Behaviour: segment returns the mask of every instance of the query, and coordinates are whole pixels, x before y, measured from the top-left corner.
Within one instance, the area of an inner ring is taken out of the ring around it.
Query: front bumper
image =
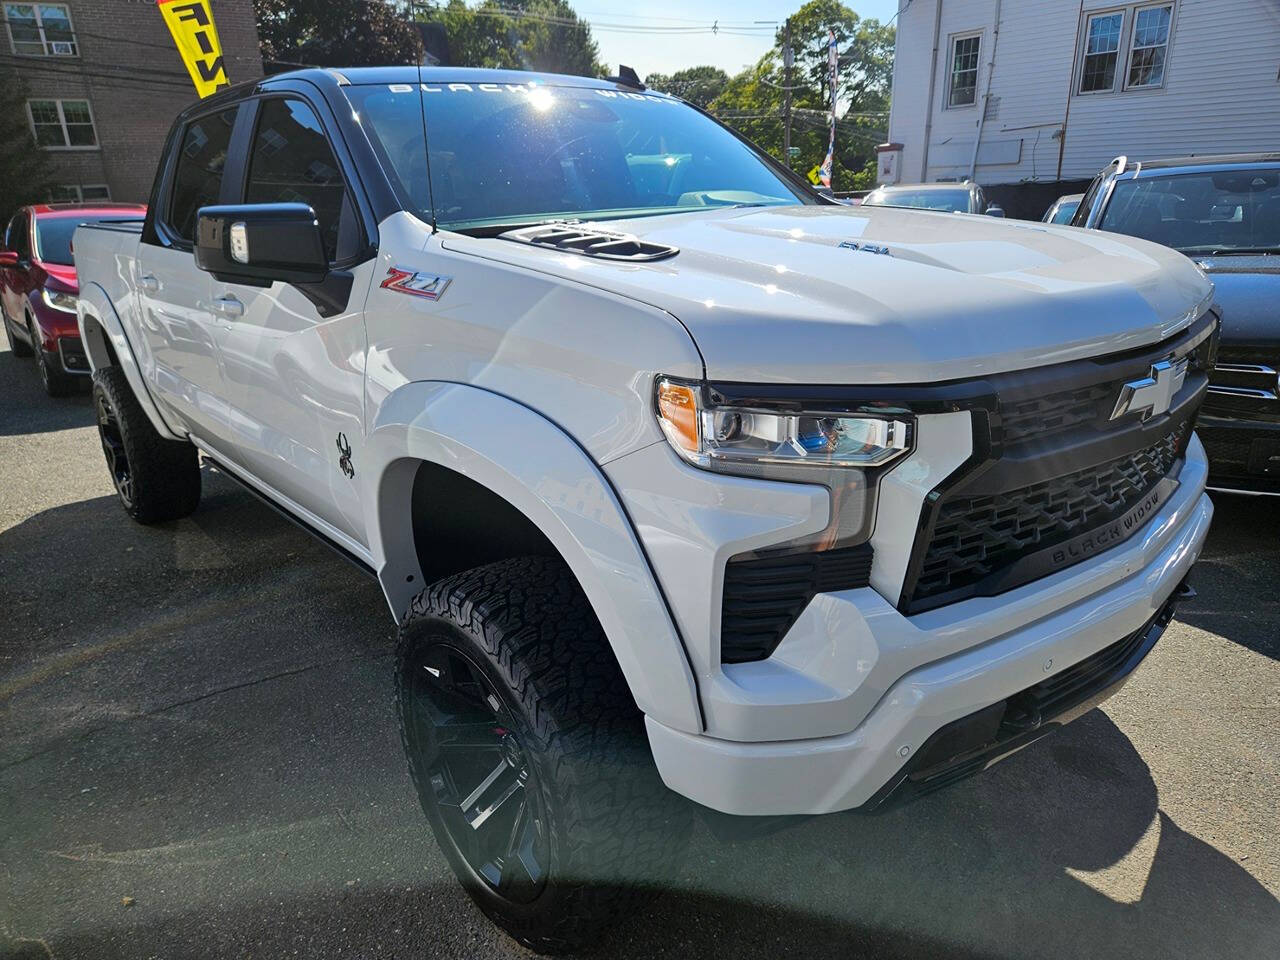
[[[1247,416],[1231,416],[1223,412],[1205,410],[1196,429],[1206,448],[1210,466],[1209,485],[1214,488],[1239,492],[1280,494],[1280,422],[1259,417],[1251,419]]]
[[[909,617],[903,617],[870,587],[817,597],[797,624],[800,634],[822,632],[828,652],[837,657],[845,646],[856,648],[864,682],[850,695],[809,702],[796,695],[816,689],[797,669],[787,704],[772,701],[778,678],[753,690],[750,671],[705,678],[704,696],[730,683],[742,694],[733,713],[721,702],[708,714],[726,733],[688,734],[647,719],[649,740],[660,774],[671,789],[717,811],[745,815],[818,814],[881,803],[915,755],[930,756],[929,741],[943,728],[1063,673],[1158,621],[1202,550],[1213,507],[1204,492],[1207,470],[1202,446],[1193,438],[1175,492],[1139,534],[1094,558],[994,598],[976,598]],[[862,717],[836,735],[822,735],[840,715]],[[880,687],[877,677],[896,663],[914,664]],[[750,737],[756,727],[791,730],[785,737]],[[875,698],[868,711],[849,708],[869,694]],[[743,664],[758,673],[765,667]]]

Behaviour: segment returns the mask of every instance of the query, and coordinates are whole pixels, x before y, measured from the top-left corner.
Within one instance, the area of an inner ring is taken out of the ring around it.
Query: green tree
[[[791,75],[792,97],[792,146],[800,151],[792,166],[803,173],[820,164],[827,152],[830,106],[828,75],[828,30],[834,32],[840,57],[837,78],[837,125],[834,188],[838,190],[866,189],[875,184],[874,146],[885,138],[893,57],[894,31],[875,20],[864,20],[838,0],[809,0],[791,18],[794,65]],[[786,29],[779,29],[774,47],[754,65],[732,78],[711,106],[711,110],[779,159],[783,159],[783,112],[785,77],[782,54]]]
[[[287,64],[304,64],[322,66],[356,66],[417,63],[422,45],[417,32],[396,6],[386,0],[253,0],[263,58]]]
[[[454,65],[536,71],[598,77],[608,71],[600,61],[598,47],[591,34],[589,24],[579,18],[566,0],[486,0],[474,7],[468,7],[464,0],[450,0],[446,6],[433,12],[433,16],[444,23],[447,31],[450,60]]]
[[[47,199],[51,188],[51,179],[46,153],[36,146],[27,120],[26,101],[28,94],[25,81],[11,63],[3,62],[0,66],[0,213],[5,223],[19,206]]]
[[[726,72],[717,67],[704,65],[679,70],[669,75],[657,73],[648,75],[644,81],[647,87],[682,98],[695,105],[705,109],[722,94],[730,79]]]

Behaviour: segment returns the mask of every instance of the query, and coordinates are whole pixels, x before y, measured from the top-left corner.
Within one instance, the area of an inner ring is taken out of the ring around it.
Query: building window
[[[18,4],[8,3],[3,6],[13,54],[32,56],[77,56],[78,52],[71,20],[69,7],[59,4]]]
[[[96,133],[89,104],[86,100],[33,99],[28,101],[28,110],[36,143],[46,149],[92,148],[97,146]]]
[[[976,104],[976,94],[981,38],[980,34],[953,38],[948,100],[948,107],[970,106]]]
[[[1138,9],[1135,13],[1127,86],[1131,88],[1158,87],[1163,85],[1172,16],[1172,5],[1165,5]]]
[[[49,202],[79,202],[110,201],[110,188],[106,184],[83,185],[76,185],[58,185],[51,188],[49,192]]]
[[[1091,16],[1088,21],[1081,85],[1081,93],[1110,91],[1114,88],[1124,20],[1124,12]]]

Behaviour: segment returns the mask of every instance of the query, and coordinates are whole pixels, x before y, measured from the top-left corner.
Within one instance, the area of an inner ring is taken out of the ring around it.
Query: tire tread
[[[401,677],[424,625],[437,618],[446,619],[473,638],[506,679],[510,694],[517,699],[552,770],[552,788],[564,809],[560,863],[571,878],[558,882],[556,915],[535,928],[523,927],[477,900],[480,907],[522,944],[542,953],[564,953],[585,944],[623,911],[646,886],[669,878],[693,821],[687,804],[663,785],[652,762],[639,712],[602,630],[571,572],[558,558],[528,557],[500,561],[446,578],[426,588],[413,601],[401,625],[396,674]],[[419,797],[426,798],[430,789],[413,760],[400,697],[400,730]]]

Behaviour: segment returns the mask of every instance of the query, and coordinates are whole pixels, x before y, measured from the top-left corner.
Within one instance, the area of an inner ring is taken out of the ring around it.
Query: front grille
[[[1120,383],[1129,378],[1103,375],[1095,378],[1094,382],[1074,383],[1059,390],[1050,385],[1047,391],[1027,384],[1020,385],[1001,398],[999,403],[1000,423],[995,433],[1006,446],[1030,442],[1039,443],[1077,430],[1095,436],[1112,428],[1109,418],[1115,404]],[[1189,370],[1207,372],[1213,367],[1216,338],[1209,336],[1189,351],[1175,341],[1162,348],[1140,350],[1105,359],[1110,364],[1128,366],[1126,358],[1133,358],[1132,373],[1138,376],[1145,374],[1147,364],[1173,354],[1190,356]],[[1030,379],[1033,385],[1036,378],[1032,375]]]
[[[720,638],[722,663],[738,663],[765,659],[771,655],[800,614],[816,594],[866,586],[869,582],[873,553],[869,544],[817,552],[779,554],[763,558],[733,559],[725,567]]]
[[[1004,442],[1011,443],[1044,439],[1096,421],[1100,417],[1110,413],[1110,405],[1114,405],[1116,389],[1112,383],[1102,383],[1060,392],[1041,397],[1033,397],[1001,406],[1001,414]],[[1103,407],[1108,407],[1106,413],[1102,413]]]
[[[945,502],[939,511],[914,594],[916,603],[979,584],[1021,559],[1117,520],[1138,503],[1170,472],[1181,454],[1191,426],[1186,420],[1159,441],[1137,453],[998,495],[956,497]]]

